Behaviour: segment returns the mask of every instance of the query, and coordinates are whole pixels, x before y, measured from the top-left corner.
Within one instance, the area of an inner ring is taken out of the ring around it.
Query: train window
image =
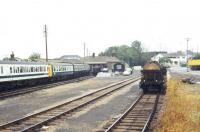
[[[10,67],[10,73],[12,73],[12,67]]]
[[[23,69],[21,68],[24,68],[20,66],[20,73],[24,72],[23,71]]]
[[[15,67],[13,65],[12,70],[13,68],[13,73],[15,73]]]
[[[17,69],[14,65],[13,70],[14,68],[14,73],[17,73]]]
[[[17,73],[19,73],[19,67],[17,67]]]
[[[3,74],[3,66],[1,66],[1,74]]]

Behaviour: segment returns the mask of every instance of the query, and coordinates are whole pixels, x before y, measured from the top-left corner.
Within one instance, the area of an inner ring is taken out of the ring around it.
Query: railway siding
[[[11,121],[17,118],[32,114],[50,107],[61,103],[62,102],[71,100],[77,97],[79,97],[85,94],[96,90],[100,88],[116,82],[121,81],[131,77],[117,77],[113,78],[94,78],[80,82],[68,84],[62,86],[58,86],[55,88],[47,89],[38,91],[23,95],[10,98],[3,100],[0,101],[0,110],[1,108],[0,115],[0,124]],[[133,77],[135,76],[130,76]]]
[[[146,131],[149,126],[150,121],[151,121],[156,109],[157,104],[159,97],[159,95],[149,94],[141,94],[139,97],[124,114],[113,123],[105,132],[120,131],[127,131],[125,132],[132,131]]]
[[[111,86],[106,87],[79,98],[78,98],[73,101],[62,104],[50,109],[40,112],[36,114],[32,115],[22,118],[1,126],[1,129],[12,130],[18,130],[22,131],[33,130],[59,117],[75,110],[89,103],[106,95],[123,87],[139,79],[135,78],[137,79],[129,79],[124,82],[124,81],[118,83]]]

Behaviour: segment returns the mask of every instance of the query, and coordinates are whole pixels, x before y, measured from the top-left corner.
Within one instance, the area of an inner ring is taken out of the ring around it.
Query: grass
[[[184,84],[177,80],[173,78],[168,81],[168,88],[167,90],[165,103],[160,116],[159,117],[158,122],[156,125],[155,131],[162,132],[200,132],[200,86],[196,84],[192,85],[186,84]]]

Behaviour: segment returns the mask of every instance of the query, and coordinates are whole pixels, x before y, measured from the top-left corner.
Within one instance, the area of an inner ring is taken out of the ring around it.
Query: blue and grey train
[[[78,64],[64,63],[51,63],[33,62],[29,62],[9,61],[0,61],[0,91],[15,88],[22,86],[39,84],[43,83],[56,81],[70,79],[89,75],[90,71],[90,66],[87,64],[81,64],[83,63]]]

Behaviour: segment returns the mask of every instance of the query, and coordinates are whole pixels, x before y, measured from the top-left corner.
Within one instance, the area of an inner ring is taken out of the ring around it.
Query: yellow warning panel
[[[188,65],[191,66],[200,66],[200,59],[195,59],[197,60],[188,60]]]

